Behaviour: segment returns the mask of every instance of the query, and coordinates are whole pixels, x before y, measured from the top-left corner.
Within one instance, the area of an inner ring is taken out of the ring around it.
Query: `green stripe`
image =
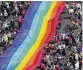
[[[36,29],[35,30],[34,34],[30,41],[30,42],[27,43],[27,45],[23,50],[23,51],[17,60],[16,63],[13,64],[15,65],[14,68],[15,68],[18,67],[16,66],[20,64],[18,63],[17,62],[21,62],[24,57],[25,57],[27,53],[35,42],[38,37],[38,35],[39,35],[42,24],[43,21],[45,16],[49,9],[51,4],[51,2],[47,2],[45,5],[45,7],[41,8],[43,10],[37,14],[39,14],[39,17],[38,17],[34,20],[38,20],[38,23],[36,24],[38,24]],[[16,69],[12,69],[14,70]],[[35,17],[35,16],[34,15],[34,17]]]

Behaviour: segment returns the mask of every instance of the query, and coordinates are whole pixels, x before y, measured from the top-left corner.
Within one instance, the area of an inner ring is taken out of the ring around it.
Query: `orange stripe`
[[[52,22],[47,23],[49,24],[47,30],[48,31],[50,32],[46,33],[43,39],[41,44],[39,45],[43,45],[45,41],[48,41],[44,39],[48,39],[48,38],[50,35],[53,29],[53,26],[55,26],[50,23]],[[32,65],[37,62],[36,61],[35,59],[37,59],[37,57],[39,54],[38,55],[39,50],[37,50],[35,54],[28,64],[24,67],[24,70],[25,70],[30,66],[31,68],[31,64]],[[63,4],[63,2],[58,2],[57,5],[58,5],[57,8],[55,6],[56,10],[56,14],[57,12],[56,16],[54,12],[52,15],[53,16],[55,16],[53,17],[57,16],[58,13],[57,10],[60,11],[58,10],[61,4]],[[43,48],[44,47],[39,47],[39,49]],[[34,61],[34,62],[33,63],[33,61]]]

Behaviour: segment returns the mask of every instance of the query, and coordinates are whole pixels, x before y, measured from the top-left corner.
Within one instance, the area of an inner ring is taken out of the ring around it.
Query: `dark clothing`
[[[62,53],[64,57],[66,54],[66,53],[65,49],[62,49]]]

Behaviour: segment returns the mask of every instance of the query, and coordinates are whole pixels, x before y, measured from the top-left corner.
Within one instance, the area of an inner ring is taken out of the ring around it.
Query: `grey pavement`
[[[75,29],[73,31],[76,36],[81,30],[81,26],[78,25],[76,29],[73,28],[73,25],[70,19],[70,15],[69,15],[65,13],[61,15],[62,19],[62,26],[59,30],[58,29],[59,33],[64,32],[66,32],[67,28],[67,26],[68,24],[71,28]],[[69,54],[73,51],[71,50],[70,50],[66,49],[66,57],[69,57]],[[54,56],[52,55],[50,55],[50,59],[53,63]],[[61,59],[63,60],[59,60],[61,61],[65,63],[66,63],[68,59]],[[49,54],[53,54],[54,53],[55,55],[56,50],[51,50],[51,53]],[[70,4],[71,4],[71,3],[70,2]],[[81,21],[81,23],[82,23],[82,22]],[[75,37],[74,36],[74,38],[75,38]],[[37,69],[36,68],[36,70],[37,70]],[[53,69],[52,68],[52,70],[53,70]]]
[[[71,26],[72,28],[72,24],[70,18],[69,20],[70,16],[71,15],[66,14],[62,14],[61,16],[63,21],[62,22],[62,26],[59,30],[59,32],[60,34],[63,30],[65,33],[66,29],[67,24]],[[79,25],[78,29],[74,30],[74,33],[77,34],[79,34],[77,33],[81,31],[81,27]],[[66,49],[66,54],[68,58],[69,55],[72,51]],[[51,54],[56,52],[56,50],[51,50]],[[53,61],[54,57],[53,59],[53,55],[50,56],[51,61]],[[68,60],[64,59],[66,60],[62,60],[60,61],[66,62]],[[2,47],[0,47],[0,53],[2,51]],[[9,22],[11,17],[12,19],[12,15],[9,19]],[[71,6],[71,2],[69,2],[70,4]],[[35,69],[38,70],[40,69]]]

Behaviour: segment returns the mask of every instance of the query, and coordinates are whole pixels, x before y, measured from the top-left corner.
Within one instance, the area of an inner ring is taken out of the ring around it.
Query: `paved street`
[[[62,27],[57,31],[60,33],[65,32],[65,34],[68,30],[67,27],[70,26],[73,31],[75,35],[74,38],[76,38],[76,37],[81,30],[82,26],[79,25],[75,28],[74,28],[72,23],[70,19],[71,18],[70,14],[69,16],[67,12],[64,8],[64,11],[62,15],[61,14],[62,20]],[[54,49],[52,49],[50,55],[50,59],[53,63],[54,56],[52,55],[56,54],[56,50]],[[68,59],[69,55],[72,51],[68,49],[64,49],[66,50],[66,56]],[[0,48],[0,56],[2,53],[1,54],[3,47],[1,45]],[[67,59],[63,59],[59,61],[63,61],[65,64],[67,61]],[[9,22],[11,17],[12,19],[16,17],[10,16],[8,19]],[[71,2],[69,2],[70,7],[71,6]],[[40,69],[36,69],[34,70],[38,70]],[[65,12],[67,13],[64,13]],[[5,22],[4,21],[4,23],[5,23]],[[82,23],[82,22],[81,21],[81,23]]]
[[[68,27],[68,24],[71,28],[72,29],[75,35],[74,38],[76,38],[76,37],[80,31],[81,32],[81,28],[83,27],[79,25],[75,28],[73,26],[72,22],[71,22],[70,18],[72,17],[70,15],[69,16],[66,10],[63,11],[67,13],[64,13],[61,16],[62,17],[62,27],[58,30],[59,33],[64,32],[66,33],[69,30],[67,28]],[[54,49],[52,49],[50,54],[50,60],[53,62],[54,59],[54,56],[56,54],[56,50]],[[66,56],[68,58],[70,53],[73,51],[68,49],[65,49],[66,50]],[[67,63],[68,59],[63,59],[59,61],[65,62],[64,63]],[[71,2],[69,2],[69,4],[71,6]],[[35,70],[40,70],[40,69],[35,69]],[[82,25],[82,22],[81,22]],[[65,67],[64,68],[65,68]],[[53,69],[52,69],[53,70]],[[64,70],[65,70],[65,69]]]

